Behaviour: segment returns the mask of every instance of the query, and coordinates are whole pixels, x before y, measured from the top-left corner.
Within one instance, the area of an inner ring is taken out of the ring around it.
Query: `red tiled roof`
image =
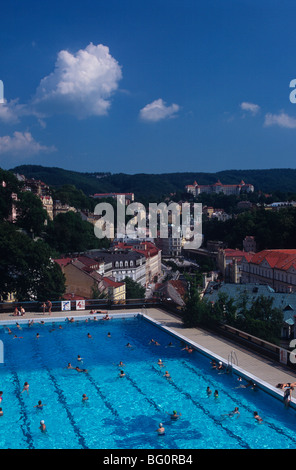
[[[126,283],[122,282],[118,282],[111,279],[107,277],[104,277],[103,279],[103,283],[108,286],[113,287],[119,287],[124,285]]]
[[[249,262],[259,265],[265,260],[267,261],[270,267],[284,270],[288,270],[292,266],[296,266],[296,249],[280,249],[278,250],[264,250],[253,255]]]
[[[63,295],[63,299],[66,300],[85,300],[86,298],[87,297],[83,297],[75,294],[67,293],[66,293]]]
[[[67,258],[54,259],[54,263],[55,262],[61,266],[62,267],[66,266],[68,264],[72,261],[72,258],[69,257]]]

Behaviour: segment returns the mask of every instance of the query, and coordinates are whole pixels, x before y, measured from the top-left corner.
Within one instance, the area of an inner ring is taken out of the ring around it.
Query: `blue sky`
[[[0,104],[0,167],[8,169],[21,164],[37,164],[81,171],[107,171],[118,173],[211,172],[228,169],[295,168],[296,128],[296,104],[290,102],[290,81],[296,77],[296,31],[295,27],[296,5],[294,1],[254,0],[117,0],[49,1],[3,0],[1,7],[0,49],[1,53],[0,78],[4,84],[4,103]]]

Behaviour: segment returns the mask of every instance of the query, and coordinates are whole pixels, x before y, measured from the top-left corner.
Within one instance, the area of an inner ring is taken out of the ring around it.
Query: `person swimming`
[[[36,408],[41,409],[44,408],[42,407],[47,405],[43,404],[41,400],[39,400],[37,405],[33,406]]]
[[[181,412],[179,415],[175,409],[172,414],[170,416],[172,420],[176,420],[180,418],[181,416]]]
[[[46,426],[44,420],[41,420],[40,422],[40,426],[39,429],[42,430],[40,431],[44,433],[47,432]]]
[[[75,366],[75,370],[78,372],[83,372],[87,373],[89,371],[86,369],[82,369],[77,366],[76,368]]]
[[[259,416],[257,411],[254,411],[253,416],[254,416],[254,420],[255,419],[260,423],[263,421],[261,417]]]
[[[159,426],[157,430],[158,435],[164,435],[165,433],[165,429],[162,423],[159,423]]]

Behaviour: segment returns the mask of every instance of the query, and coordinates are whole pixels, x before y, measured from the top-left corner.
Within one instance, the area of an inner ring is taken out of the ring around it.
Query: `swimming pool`
[[[189,355],[179,339],[140,316],[117,318],[110,321],[76,321],[72,323],[60,320],[42,325],[36,321],[30,328],[26,322],[19,331],[15,325],[9,326],[13,334],[8,334],[4,326],[0,327],[0,338],[4,344],[4,364],[0,365],[0,389],[3,393],[2,409],[4,414],[0,418],[0,448],[23,449],[280,449],[296,448],[295,422],[296,414],[294,409],[284,407],[283,403],[261,390],[255,391],[249,388],[242,388],[235,374],[219,373],[211,368],[209,358],[195,351]],[[87,369],[86,373],[67,368],[68,363]],[[159,436],[156,431],[160,422],[165,426],[165,435]],[[259,424],[252,415],[256,410],[264,420]],[[174,409],[182,416],[177,420],[172,420],[170,416]],[[47,432],[43,434],[39,428],[41,419],[45,421]],[[240,415],[227,416],[235,407],[239,407]],[[25,381],[29,383],[29,392],[22,392]],[[44,405],[42,409],[35,407],[40,399]],[[171,379],[164,378],[165,371],[169,371]],[[213,392],[209,397],[206,390],[208,385]],[[164,368],[158,365],[159,357],[164,362]],[[81,402],[84,393],[89,397],[87,401]],[[125,377],[119,378],[121,369],[125,371]],[[214,398],[214,390],[219,391],[218,398]],[[125,365],[121,367],[117,366],[121,360]],[[149,342],[155,339],[160,345]],[[76,360],[79,354],[83,361]]]

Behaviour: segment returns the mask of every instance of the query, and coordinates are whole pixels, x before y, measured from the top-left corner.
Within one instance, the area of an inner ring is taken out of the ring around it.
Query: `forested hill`
[[[148,198],[157,200],[163,196],[176,192],[184,192],[184,185],[191,184],[196,181],[200,184],[211,184],[220,179],[223,184],[236,184],[243,180],[254,185],[256,191],[260,190],[267,193],[278,191],[285,193],[296,193],[296,169],[237,170],[227,170],[214,173],[192,172],[183,173],[149,174],[136,174],[132,175],[120,173],[116,174],[95,172],[91,173],[77,172],[54,167],[45,167],[37,165],[21,165],[10,170],[15,173],[19,173],[24,175],[29,178],[40,179],[50,186],[57,187],[67,184],[71,184],[82,190],[85,194],[89,195],[102,192],[134,192],[136,197]]]

